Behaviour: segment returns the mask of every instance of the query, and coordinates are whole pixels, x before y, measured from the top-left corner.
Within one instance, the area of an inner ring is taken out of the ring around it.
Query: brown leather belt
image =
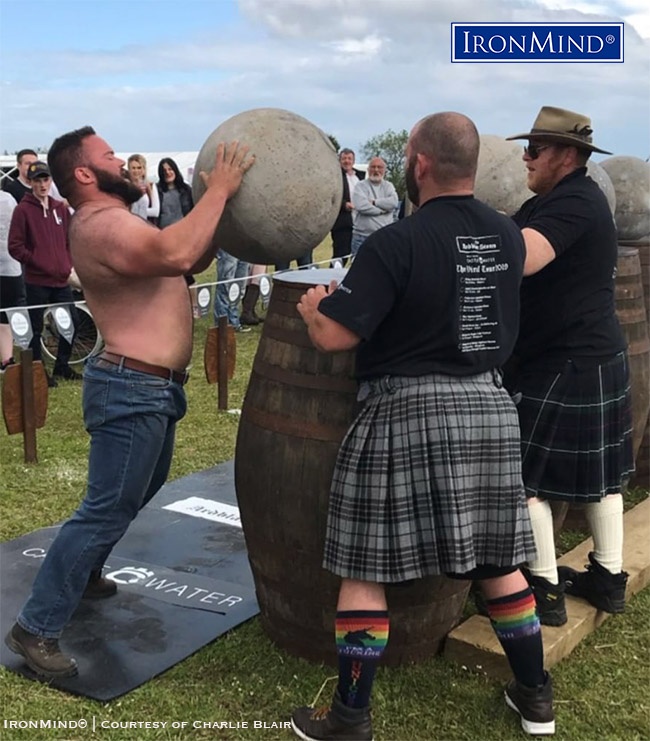
[[[183,372],[157,365],[151,364],[135,359],[108,352],[102,352],[96,357],[100,360],[103,360],[111,364],[144,373],[167,379],[179,384],[184,385],[189,379],[189,372],[185,371]]]

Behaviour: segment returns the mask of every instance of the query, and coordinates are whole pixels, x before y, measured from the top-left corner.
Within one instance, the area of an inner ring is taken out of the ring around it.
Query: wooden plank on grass
[[[443,655],[469,669],[478,671],[495,678],[507,679],[512,676],[505,656],[487,617],[476,615],[471,617],[447,635]],[[624,515],[624,568],[629,574],[626,595],[628,599],[650,584],[650,498],[638,504]],[[600,626],[609,615],[596,609],[583,600],[566,596],[568,620],[564,627],[542,627],[546,668],[550,668],[570,654],[580,641]],[[591,537],[560,558],[557,563],[582,571],[588,561],[588,553],[594,548]]]

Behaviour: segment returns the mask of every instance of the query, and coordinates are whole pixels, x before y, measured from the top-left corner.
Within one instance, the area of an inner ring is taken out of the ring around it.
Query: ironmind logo
[[[479,23],[451,23],[451,62],[501,62],[592,62],[624,62],[623,47],[624,23],[595,22],[591,23]]]

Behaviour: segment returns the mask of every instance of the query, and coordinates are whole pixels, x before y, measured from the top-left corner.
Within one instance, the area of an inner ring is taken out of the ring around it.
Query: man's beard
[[[408,198],[415,206],[419,206],[419,200],[420,196],[418,187],[415,176],[415,170],[416,162],[415,158],[412,158],[408,161],[405,176]]]
[[[124,177],[113,175],[92,165],[87,166],[96,176],[99,190],[105,193],[115,195],[122,199],[127,206],[137,202],[143,195],[140,188]]]

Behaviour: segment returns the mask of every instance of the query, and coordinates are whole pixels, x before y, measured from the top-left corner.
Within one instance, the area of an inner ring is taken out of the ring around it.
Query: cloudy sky
[[[341,145],[358,149],[369,138],[390,129],[409,129],[422,115],[441,110],[458,110],[472,117],[482,133],[505,136],[529,129],[542,104],[569,108],[591,116],[596,144],[615,153],[647,158],[650,154],[650,3],[644,0],[291,0],[0,0],[0,152],[49,145],[57,134],[90,123],[118,151],[177,151],[199,149],[212,130],[232,115],[257,107],[281,107],[302,115],[338,139]],[[625,63],[617,64],[454,64],[450,62],[450,22],[619,21],[625,21]]]

